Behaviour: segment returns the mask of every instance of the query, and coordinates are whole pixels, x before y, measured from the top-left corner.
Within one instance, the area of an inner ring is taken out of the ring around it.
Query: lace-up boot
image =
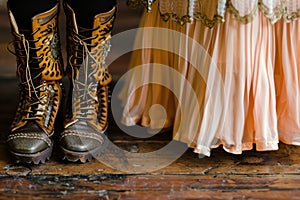
[[[65,120],[65,128],[60,137],[60,145],[64,155],[64,159],[75,162],[77,161],[84,162],[89,161],[94,157],[98,156],[102,151],[105,138],[105,134],[108,124],[108,86],[112,79],[105,64],[105,60],[110,48],[110,39],[115,17],[116,9],[115,7],[108,12],[99,14],[94,16],[93,27],[90,29],[79,27],[76,22],[76,16],[74,11],[66,2],[64,5],[67,19],[67,50],[68,56],[67,74],[70,78],[71,85],[67,103],[67,110]]]
[[[17,57],[17,75],[19,79],[19,101],[14,120],[11,127],[11,131],[8,135],[7,139],[7,143],[10,151],[18,163],[19,162],[32,163],[37,164],[41,162],[44,163],[51,155],[53,144],[51,137],[54,132],[55,120],[58,114],[61,100],[61,88],[60,81],[63,75],[62,62],[57,21],[59,6],[57,5],[51,9],[43,13],[38,14],[32,18],[32,30],[19,30],[19,29],[13,14],[10,10],[8,4],[8,10],[14,41],[11,42],[14,48],[7,48]]]

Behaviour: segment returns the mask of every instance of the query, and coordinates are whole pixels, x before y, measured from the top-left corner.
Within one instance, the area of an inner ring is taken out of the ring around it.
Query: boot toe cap
[[[62,147],[65,149],[76,152],[82,152],[93,151],[93,150],[98,148],[101,147],[102,144],[101,139],[102,141],[102,137],[98,135],[99,136],[95,138],[82,136],[67,135],[62,138],[61,137],[60,143],[61,147]]]
[[[23,154],[34,154],[42,151],[50,147],[49,146],[45,141],[44,141],[40,139],[36,139],[20,138],[16,138],[7,142],[8,145],[10,150],[16,153]]]

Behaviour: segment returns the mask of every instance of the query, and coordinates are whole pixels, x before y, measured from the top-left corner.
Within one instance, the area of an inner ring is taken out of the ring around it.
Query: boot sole
[[[23,154],[11,151],[10,152],[13,156],[16,163],[23,163],[32,164],[30,163],[37,164],[44,163],[48,160],[50,159],[52,153],[53,147],[53,145],[50,145],[52,146],[40,152],[32,154]]]
[[[101,155],[103,148],[101,147],[95,149],[90,151],[84,152],[78,152],[69,150],[62,147],[60,147],[63,154],[63,160],[67,160],[73,162],[78,162],[85,163],[91,161],[92,159],[97,157]]]

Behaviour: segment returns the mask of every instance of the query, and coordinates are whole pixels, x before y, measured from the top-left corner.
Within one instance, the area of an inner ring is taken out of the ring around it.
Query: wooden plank
[[[51,199],[63,198],[68,199],[72,198],[79,199],[85,198],[120,199],[165,199],[169,198],[174,199],[188,198],[201,199],[294,199],[299,199],[300,178],[293,176],[260,176],[248,177],[232,175],[229,176],[183,175],[170,176],[166,175],[142,175],[138,176],[130,175],[102,175],[76,176],[48,176],[42,175],[38,176],[12,178],[4,177],[0,178],[0,194],[2,198],[17,198],[31,197]]]
[[[242,175],[246,176],[259,175],[289,175],[300,176],[300,163],[299,159],[300,151],[300,147],[292,147],[282,144],[280,150],[275,152],[263,152],[263,153],[254,151],[248,152],[241,156],[235,156],[227,153],[221,149],[216,149],[213,153],[212,157],[199,159],[196,154],[189,150],[177,160],[170,165],[152,172],[150,174],[157,174],[182,175],[186,174],[223,175]],[[15,175],[27,173],[32,175],[47,174],[51,175],[54,174],[63,175],[80,174],[84,175],[91,174],[130,174],[130,172],[115,169],[102,163],[96,159],[91,162],[84,164],[65,162],[61,160],[59,151],[54,151],[52,158],[46,164],[36,165],[25,165],[20,168],[17,166],[12,165],[11,168],[4,168],[12,162],[4,145],[0,145],[0,174],[10,174]],[[130,150],[132,145],[137,145],[139,152],[149,152],[162,145],[149,142],[142,145],[138,143],[129,143],[119,144],[122,148]],[[142,160],[138,160],[135,162],[151,166],[161,158],[153,157],[152,162]],[[284,154],[284,149],[288,147],[293,149],[290,155]],[[120,157],[113,155],[113,163],[120,162]]]

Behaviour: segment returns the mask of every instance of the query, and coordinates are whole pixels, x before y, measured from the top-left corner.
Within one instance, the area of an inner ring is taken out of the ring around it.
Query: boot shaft
[[[64,3],[64,7],[67,20],[67,73],[70,77],[73,72],[79,69],[81,65],[85,64],[84,60],[88,53],[91,53],[94,59],[95,63],[99,66],[98,70],[102,70],[106,67],[105,64],[105,59],[107,55],[110,50],[110,42],[111,34],[113,27],[116,15],[116,7],[114,7],[108,12],[95,15],[93,22],[93,27],[89,28],[90,29],[77,26],[76,15],[72,8],[66,3]],[[91,67],[95,67],[93,64]]]
[[[9,3],[8,6],[8,11],[12,32],[14,39],[13,43],[15,51],[12,51],[16,57],[17,63],[17,75],[19,79],[19,85],[20,89],[19,94],[19,102],[14,120],[11,127],[12,133],[21,132],[23,135],[24,130],[31,129],[30,124],[35,124],[45,133],[49,135],[53,134],[55,121],[59,108],[62,94],[60,81],[63,76],[63,65],[60,46],[58,26],[58,19],[59,3],[51,9],[43,13],[38,14],[31,19],[32,23],[31,30],[20,30],[12,12],[9,8]]]
[[[9,8],[9,3],[8,6],[8,11],[12,32],[14,39],[13,43],[17,60],[17,75],[21,82],[26,82],[26,67],[30,67],[27,70],[27,76],[30,71],[30,77],[39,80],[36,82],[43,81],[58,80],[62,79],[63,73],[63,65],[60,44],[60,40],[58,28],[58,18],[59,4],[58,4],[50,10],[35,16],[31,19],[32,23],[31,30],[19,30],[18,24],[16,22],[13,14]]]
[[[71,91],[69,98],[66,115],[66,123],[65,127],[67,127],[79,120],[85,120],[96,129],[103,132],[107,127],[108,105],[108,84],[111,82],[112,78],[108,72],[105,60],[110,49],[110,40],[116,13],[116,6],[108,12],[95,15],[93,22],[93,27],[88,29],[77,26],[76,15],[71,7],[66,2],[64,6],[67,19],[67,59],[68,57],[67,74],[71,78],[72,85]]]

